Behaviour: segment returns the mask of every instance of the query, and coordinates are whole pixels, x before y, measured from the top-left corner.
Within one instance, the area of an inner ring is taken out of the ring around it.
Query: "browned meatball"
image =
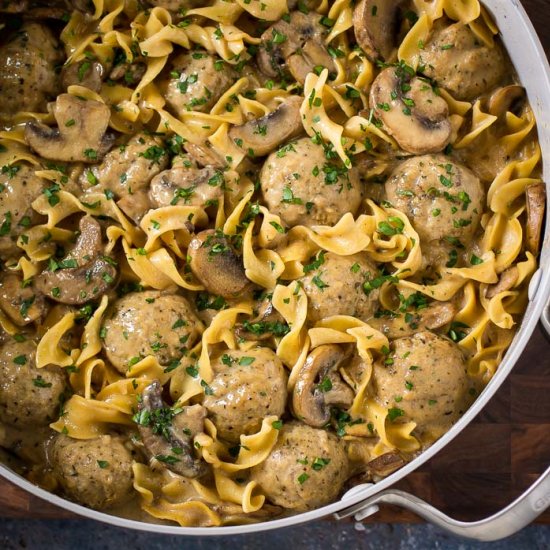
[[[297,512],[314,509],[334,501],[340,494],[348,474],[348,459],[342,443],[335,435],[322,429],[316,429],[297,422],[292,422],[282,427],[276,444],[265,461],[251,469],[251,479],[257,482],[269,500],[275,504]]]
[[[58,418],[60,401],[66,388],[66,375],[62,369],[52,366],[38,369],[35,364],[36,344],[29,340],[22,342],[9,342],[0,347],[0,421],[20,427],[44,426]]]
[[[378,270],[372,261],[363,253],[347,256],[341,256],[331,253],[319,253],[311,263],[306,265],[307,274],[301,278],[301,282],[308,299],[308,320],[313,324],[325,318],[335,315],[350,315],[366,321],[372,316],[378,303],[378,290],[364,290],[364,284],[378,276]]]
[[[111,315],[104,324],[105,334],[103,344],[108,360],[124,375],[134,363],[151,354],[163,365],[168,365],[173,361],[179,360],[196,342],[200,333],[200,323],[189,303],[184,297],[174,294],[163,294],[157,291],[146,291],[129,294],[115,302]]]
[[[47,184],[45,180],[36,176],[34,167],[22,164],[8,166],[0,175],[0,214],[0,257],[6,259],[13,255],[20,255],[21,249],[16,246],[17,238],[34,222],[37,215],[30,205],[43,191]]]
[[[45,25],[34,22],[26,22],[18,31],[13,33],[5,44],[0,47],[0,96],[2,100],[0,104],[0,113],[7,115],[12,115],[19,111],[26,111],[45,112],[47,103],[60,92],[60,83],[56,67],[62,63],[64,59],[63,53],[55,36]]]
[[[361,203],[362,194],[356,169],[347,170],[339,159],[327,160],[323,147],[312,142],[311,138],[303,138],[286,145],[269,156],[264,163],[260,176],[260,182],[264,202],[272,213],[279,215],[288,226],[303,225],[307,226],[318,225],[335,225],[345,213],[349,212],[355,215]]]
[[[108,153],[100,164],[85,170],[80,178],[79,183],[84,190],[93,192],[109,190],[118,198],[134,194],[146,189],[151,179],[165,168],[168,163],[168,155],[161,142],[158,138],[144,134],[138,134],[130,139],[127,144],[116,147]]]
[[[178,166],[161,172],[151,180],[148,196],[153,207],[158,208],[172,205],[181,204],[206,207],[217,203],[218,199],[223,195],[223,180],[220,176],[220,172],[209,166],[201,169]]]
[[[79,503],[94,509],[101,510],[109,508],[122,504],[131,497],[133,480],[132,467],[133,457],[124,440],[121,436],[104,435],[94,439],[82,440],[73,439],[67,436],[58,435],[53,443],[50,452],[50,460],[53,467],[53,471],[66,494],[72,499]]]
[[[377,399],[381,404],[391,410],[394,421],[412,421],[418,424],[416,430],[427,442],[436,439],[448,431],[466,409],[469,384],[464,357],[458,346],[449,339],[427,332],[419,332],[412,336],[393,340],[390,355],[375,364],[373,376]]]
[[[182,54],[173,59],[171,66],[170,78],[163,87],[163,93],[167,103],[177,114],[187,111],[193,111],[208,112],[211,108],[236,79],[236,74],[229,64],[225,63],[215,56],[202,51],[193,51],[195,52]]]
[[[427,249],[432,243],[436,245],[442,242],[459,240],[462,245],[467,246],[471,240],[479,224],[484,207],[485,193],[480,180],[467,168],[450,160],[442,155],[427,155],[412,158],[400,164],[389,177],[385,185],[387,199],[397,209],[406,214],[414,228],[418,232],[422,246]]]
[[[230,441],[239,441],[240,435],[255,433],[260,427],[264,417],[272,415],[281,416],[285,409],[287,394],[286,387],[287,377],[282,363],[272,350],[267,348],[256,348],[245,351],[229,351],[211,362],[216,376],[210,384],[211,392],[207,391],[203,404],[217,428],[219,436]]]
[[[461,23],[450,25],[448,20],[443,19],[436,22],[431,36],[422,52],[421,58],[424,74],[432,78],[441,86],[450,92],[456,99],[470,101],[484,93],[496,87],[503,78],[506,72],[508,64],[502,49],[497,42],[493,48],[487,46],[478,38],[474,34],[468,26]]]

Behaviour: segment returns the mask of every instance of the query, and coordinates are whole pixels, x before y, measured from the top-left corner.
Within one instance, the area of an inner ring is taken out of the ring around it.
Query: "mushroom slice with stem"
[[[329,72],[333,72],[335,68],[333,60],[322,42],[314,39],[309,39],[299,51],[287,59],[287,66],[290,73],[295,78],[297,82],[304,83],[308,74],[313,71],[317,67],[328,68]]]
[[[353,13],[353,24],[356,41],[366,54],[369,59],[374,62],[378,60],[386,61],[390,58],[397,45],[398,19],[399,7],[402,2],[398,0],[361,0],[356,6]]]
[[[44,159],[68,162],[77,162],[94,163],[101,159],[109,149],[114,140],[114,135],[106,133],[110,118],[110,108],[105,104],[98,101],[84,99],[68,94],[61,94],[57,98],[52,111],[59,128],[51,128],[36,121],[31,121],[26,124],[25,131],[25,138],[29,146]]]
[[[101,88],[105,72],[103,65],[97,61],[91,61],[86,59],[80,62],[65,64],[61,72],[62,82],[64,89],[72,85],[79,85],[90,89],[95,92],[99,92]]]
[[[73,305],[80,305],[101,296],[116,284],[117,271],[114,265],[116,261],[102,255],[103,249],[100,224],[92,216],[84,216],[79,223],[80,234],[72,250],[61,260],[50,259],[48,268],[35,278],[35,288],[57,302]]]
[[[490,299],[501,293],[509,290],[514,287],[518,280],[520,274],[516,265],[510,267],[504,271],[500,274],[499,281],[495,284],[489,286],[485,294],[486,298]]]
[[[139,190],[131,194],[127,194],[121,197],[116,203],[117,205],[124,213],[138,224],[140,223],[143,217],[151,207],[149,196],[145,190]]]
[[[302,98],[295,96],[291,96],[286,99],[273,111],[260,118],[250,120],[242,125],[233,127],[229,132],[229,138],[252,157],[267,155],[281,144],[303,132],[303,126],[300,111]]]
[[[162,398],[162,387],[159,381],[155,380],[143,390],[137,413],[133,418],[138,427],[146,453],[170,471],[188,478],[195,478],[203,476],[208,471],[206,463],[194,456],[193,447],[193,436],[203,431],[206,410],[200,405],[187,406],[180,408],[173,408],[166,405]]]
[[[370,94],[370,103],[376,117],[381,120],[387,132],[393,136],[403,150],[418,155],[441,152],[450,142],[452,130],[449,118],[449,108],[447,102],[435,92],[430,82],[426,79],[415,76],[413,70],[401,64],[384,69],[375,80],[372,86]]]
[[[488,103],[488,111],[491,115],[498,116],[502,116],[507,112],[513,112],[526,98],[526,91],[521,85],[510,85],[504,87],[498,88],[491,96]]]
[[[315,13],[304,14],[300,11],[292,11],[287,19],[282,19],[271,26],[261,35],[262,42],[256,58],[260,70],[266,75],[273,78],[279,78],[290,71],[293,77],[302,85],[305,80],[305,76],[317,66],[322,66],[335,73],[336,68],[334,61],[326,49],[324,41],[328,31],[320,22],[320,16]]]
[[[338,345],[331,344],[318,346],[309,354],[297,377],[292,397],[292,407],[294,416],[310,426],[319,428],[324,426],[330,421],[331,415],[330,406],[348,408],[353,402],[354,392],[341,378],[338,370],[349,356],[349,352]]]
[[[539,255],[540,249],[540,243],[546,203],[546,190],[543,183],[539,183],[528,186],[526,190],[527,221],[526,228],[526,244],[527,248],[535,257]]]
[[[224,169],[227,165],[211,147],[208,142],[200,144],[195,144],[187,141],[183,146],[190,158],[200,166],[205,167],[210,166],[216,169]]]
[[[367,465],[367,472],[374,477],[383,478],[388,476],[407,464],[406,460],[396,451],[392,451],[381,455],[371,461]]]
[[[405,336],[409,336],[421,330],[434,330],[443,327],[452,321],[457,312],[457,308],[452,302],[434,302],[427,307],[414,313],[405,313],[393,318],[374,318],[369,321],[369,325],[381,332],[391,339]]]
[[[235,298],[242,295],[253,285],[246,277],[242,259],[237,253],[231,242],[229,237],[218,230],[206,230],[197,234],[190,243],[188,249],[188,254],[190,258],[190,266],[193,273],[205,287],[209,293],[227,298]]]

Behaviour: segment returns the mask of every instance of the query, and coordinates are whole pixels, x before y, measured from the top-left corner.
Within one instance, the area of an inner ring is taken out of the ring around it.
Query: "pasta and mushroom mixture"
[[[450,429],[491,379],[512,340],[528,301],[528,283],[536,268],[546,201],[534,117],[489,13],[477,0],[157,0],[23,1],[2,3],[0,57],[0,326],[0,440],[2,460],[35,483],[86,506],[148,521],[170,521],[185,526],[212,526],[266,520],[327,505],[356,484],[378,480],[401,468]]]

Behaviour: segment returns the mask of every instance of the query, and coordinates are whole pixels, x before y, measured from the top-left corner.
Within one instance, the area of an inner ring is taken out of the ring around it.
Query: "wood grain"
[[[550,345],[540,327],[534,335],[509,379],[483,411],[467,429],[440,453],[419,470],[400,482],[397,486],[428,501],[450,515],[460,519],[472,521],[494,513],[504,507],[531,485],[550,463]],[[19,489],[7,481],[0,480],[0,517],[66,518],[72,515]],[[546,0],[523,0],[522,2],[529,14],[548,54],[550,50],[550,3]],[[412,513],[393,507],[382,507],[381,512],[367,522],[417,522],[421,520]],[[538,522],[550,524],[550,509],[538,518]]]

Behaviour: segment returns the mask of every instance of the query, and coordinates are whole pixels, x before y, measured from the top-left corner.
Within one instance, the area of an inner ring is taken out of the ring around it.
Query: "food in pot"
[[[478,0],[319,2],[125,2],[110,0],[72,3],[19,2],[1,6],[0,101],[0,446],[21,461],[21,472],[34,482],[89,508],[143,520],[201,527],[247,523],[313,510],[336,501],[356,480],[376,482],[406,465],[452,428],[496,372],[526,308],[528,284],[537,267],[546,202],[534,116],[498,35]]]

